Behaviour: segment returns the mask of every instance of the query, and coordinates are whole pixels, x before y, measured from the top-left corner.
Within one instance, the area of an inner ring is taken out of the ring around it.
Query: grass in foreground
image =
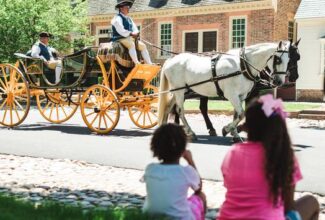
[[[165,217],[160,217],[154,218],[142,213],[140,209],[114,208],[107,209],[103,210],[96,209],[86,210],[80,207],[76,207],[64,205],[56,202],[52,202],[48,201],[38,205],[28,202],[18,200],[14,198],[0,195],[0,220],[144,220],[155,219],[159,220],[168,219]]]
[[[311,109],[316,109],[322,106],[321,105],[320,103],[296,102],[284,102],[285,110],[289,112],[297,112],[302,110]],[[215,100],[209,100],[208,105],[208,109],[211,110],[230,111],[234,110],[233,109],[233,108],[229,101]],[[188,110],[199,110],[199,100],[194,99],[190,99],[185,101],[185,109]]]

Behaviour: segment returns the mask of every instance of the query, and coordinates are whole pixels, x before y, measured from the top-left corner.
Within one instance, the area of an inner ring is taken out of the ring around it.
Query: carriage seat
[[[134,64],[130,56],[129,57],[128,49],[125,47],[119,42],[110,42],[108,43],[101,43],[99,46],[98,52],[97,54],[103,63],[107,63],[111,60],[115,60],[119,64],[124,67],[130,68],[134,67]]]

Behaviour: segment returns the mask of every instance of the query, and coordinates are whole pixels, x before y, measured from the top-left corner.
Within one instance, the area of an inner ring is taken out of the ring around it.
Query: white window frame
[[[245,39],[244,46],[247,46],[247,32],[248,24],[248,20],[247,16],[230,16],[229,21],[229,49],[233,49],[232,44],[233,46],[233,40],[232,42],[233,36],[233,20],[240,19],[245,19]]]
[[[171,24],[171,47],[170,51],[173,51],[173,29],[174,25],[173,27],[173,22],[169,21],[171,22],[166,21],[168,22],[159,22],[158,25],[158,39],[159,47],[162,48],[161,41],[161,26],[164,24]],[[171,57],[172,55],[173,54],[165,55],[161,55],[161,51],[159,50],[157,50],[157,57],[161,59],[165,59]]]
[[[186,33],[198,33],[198,53],[202,53],[203,51],[203,33],[206,32],[213,32],[213,31],[217,32],[216,37],[216,51],[218,51],[218,47],[219,47],[218,43],[219,35],[219,29],[197,29],[193,30],[189,30],[183,31],[182,36],[182,51],[186,52],[185,51],[185,37]]]
[[[321,74],[325,75],[325,39],[321,39],[321,63],[320,68],[321,66],[320,73]]]
[[[100,34],[100,30],[107,29],[112,29],[112,27],[110,26],[97,26],[96,29],[96,37],[95,35],[96,40],[96,44],[98,47],[99,43],[99,38],[106,38],[109,36],[106,34]]]

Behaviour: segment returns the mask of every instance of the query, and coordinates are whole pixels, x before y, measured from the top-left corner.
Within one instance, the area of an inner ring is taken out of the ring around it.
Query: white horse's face
[[[287,75],[287,71],[289,60],[289,46],[291,45],[287,45],[281,41],[280,41],[279,45],[277,49],[274,53],[274,54],[268,63],[268,65],[272,72],[271,77],[271,83],[275,85],[276,86],[280,86],[284,84]]]

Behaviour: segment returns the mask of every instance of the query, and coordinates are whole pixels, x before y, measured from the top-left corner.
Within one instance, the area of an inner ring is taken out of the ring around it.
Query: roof
[[[251,2],[262,1],[264,0],[135,0],[131,12],[151,11],[152,10],[167,9],[180,8],[193,7],[213,5],[229,4],[238,3]],[[116,0],[89,0],[88,15],[92,16],[99,15],[115,14],[116,12],[115,8]]]
[[[302,0],[299,6],[298,10],[296,14],[295,19],[317,18],[325,18],[325,0]]]

